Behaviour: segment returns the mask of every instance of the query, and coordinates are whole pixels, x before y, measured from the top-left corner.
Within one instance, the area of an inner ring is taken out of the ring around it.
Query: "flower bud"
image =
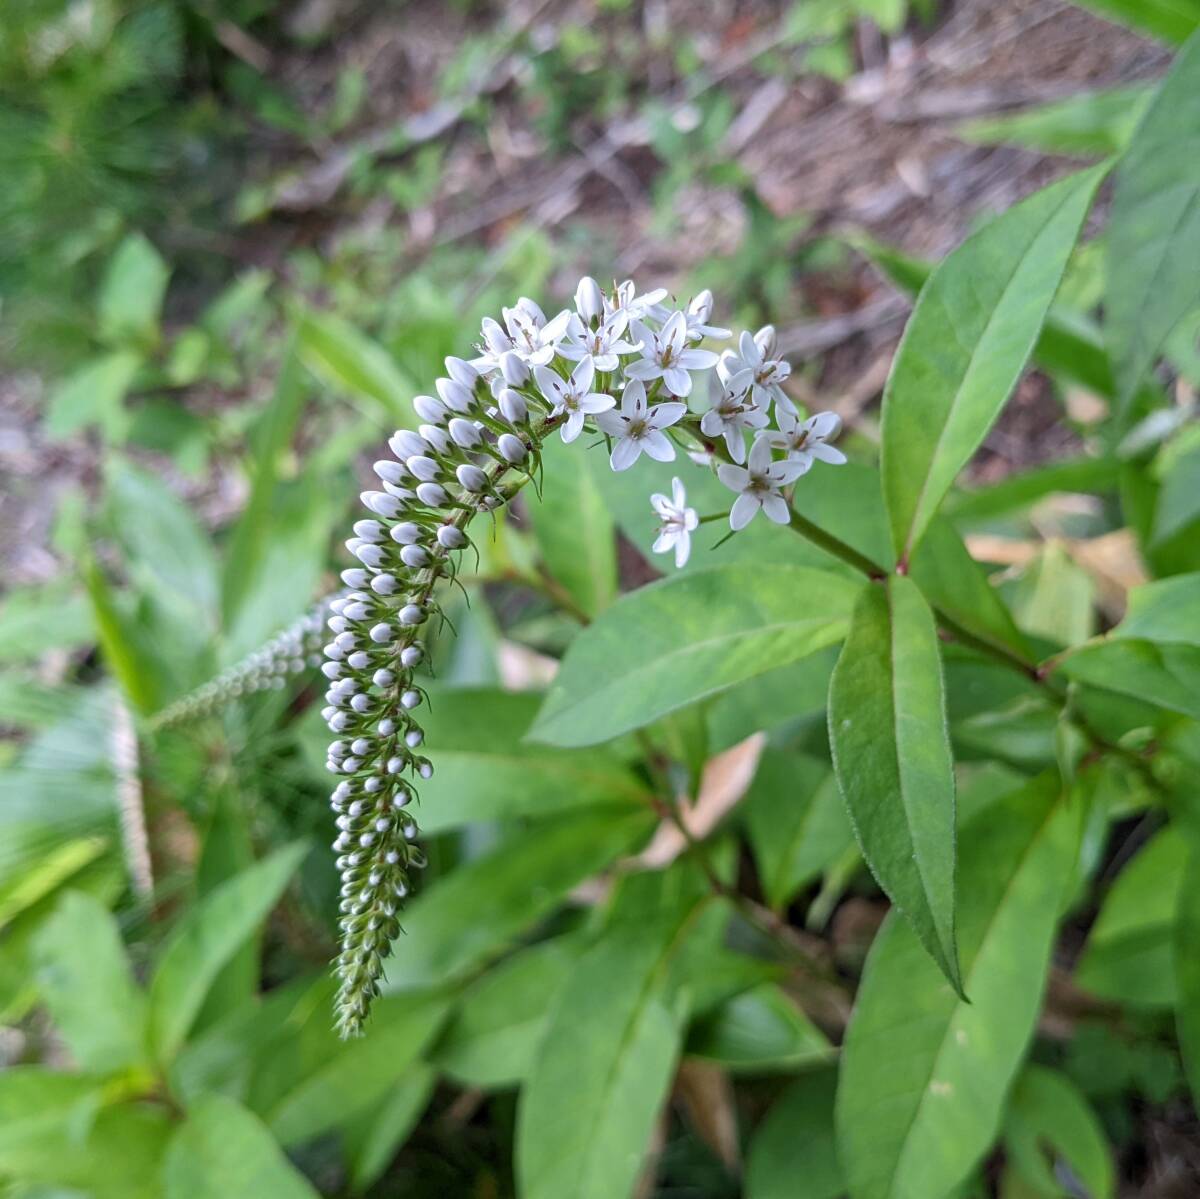
[[[354,670],[364,670],[370,663],[370,658],[367,652],[363,650],[359,650],[350,654],[346,660],[348,666]]]
[[[401,545],[414,544],[420,540],[422,532],[420,526],[414,522],[409,521],[400,523],[392,527],[390,534],[393,541]]]
[[[364,519],[356,522],[353,526],[354,533],[365,542],[378,542],[383,541],[385,530],[378,520]]]
[[[349,586],[359,588],[367,585],[369,581],[369,574],[365,569],[359,568],[350,568],[342,571],[340,577]]]
[[[481,493],[488,489],[489,482],[486,474],[481,468],[469,463],[458,466],[455,473],[460,484],[468,491],[474,493]]]
[[[372,627],[369,633],[370,639],[377,644],[388,644],[392,639],[393,632],[392,628],[389,624],[381,622]]]
[[[584,276],[578,283],[574,297],[576,308],[580,316],[587,322],[599,319],[603,315],[604,301],[602,290],[594,279],[589,276]]]
[[[414,456],[406,460],[406,466],[413,476],[422,482],[430,482],[436,479],[440,473],[440,466],[433,458],[425,456]]]
[[[473,394],[471,389],[452,379],[440,378],[435,383],[436,390],[446,407],[455,412],[464,413],[469,412],[473,406]]]
[[[383,482],[398,486],[409,476],[405,468],[400,462],[390,460],[378,460],[373,465],[374,472]]]
[[[525,445],[519,438],[512,434],[504,433],[498,439],[497,448],[504,459],[513,464],[521,463],[526,457],[528,452]]]
[[[418,706],[421,701],[421,696],[419,692],[413,688],[402,693],[400,700],[403,707],[407,709],[412,709]]]
[[[383,492],[377,491],[368,491],[361,493],[360,499],[368,509],[385,518],[396,518],[402,510],[403,506],[399,500]]]
[[[389,440],[388,444],[396,458],[402,461],[411,456],[426,453],[427,449],[424,439],[415,432],[408,429],[400,429],[395,432]]]
[[[405,545],[401,550],[400,555],[405,565],[413,569],[421,569],[428,565],[431,557],[423,545]]]
[[[418,625],[424,621],[425,617],[425,613],[422,607],[416,604],[408,604],[401,608],[398,614],[398,618],[403,626],[413,626]]]
[[[518,392],[510,388],[506,388],[499,394],[499,406],[501,413],[511,424],[518,425],[525,423],[528,417],[528,408],[524,397]]]
[[[422,435],[430,448],[425,452],[443,454],[448,452],[452,443],[446,431],[438,426],[424,423],[419,426]]]
[[[421,646],[415,644],[405,647],[402,651],[400,656],[401,664],[405,667],[411,669],[420,663],[423,657],[423,650]]]
[[[423,482],[417,486],[417,498],[425,505],[432,508],[440,508],[448,502],[448,496],[444,489],[438,484],[430,482]]]
[[[481,434],[475,423],[456,416],[449,423],[448,430],[451,438],[460,448],[471,449],[481,442]]]
[[[382,547],[371,543],[367,543],[356,546],[353,552],[366,567],[378,569],[382,567],[385,561],[385,553]]]
[[[379,595],[390,596],[398,590],[398,583],[394,575],[387,573],[382,573],[372,579],[370,585],[372,590]]]
[[[447,373],[453,380],[470,389],[474,388],[479,376],[475,368],[468,362],[461,358],[450,356],[445,359],[445,365]]]
[[[499,366],[503,380],[511,387],[518,387],[523,385],[528,381],[530,374],[529,366],[521,356],[514,351],[508,350],[500,355]]]
[[[428,396],[421,395],[414,398],[413,405],[414,409],[422,420],[437,425],[445,424],[449,414],[443,403],[439,400]]]
[[[453,525],[440,525],[437,531],[437,540],[442,547],[448,550],[461,549],[468,544],[467,535],[460,529]]]

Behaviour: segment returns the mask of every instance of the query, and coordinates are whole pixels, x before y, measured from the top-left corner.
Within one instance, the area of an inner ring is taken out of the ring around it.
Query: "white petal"
[[[841,430],[842,422],[840,417],[835,412],[827,411],[815,415],[805,422],[805,426],[813,436],[825,440],[836,437]]]
[[[615,445],[611,454],[610,463],[612,470],[618,472],[626,470],[636,462],[642,451],[643,447],[642,443],[632,438],[621,438]]]
[[[675,450],[670,440],[661,432],[657,430],[650,430],[645,434],[640,443],[641,447],[649,457],[662,462],[673,461],[675,457]]]
[[[641,359],[625,365],[624,372],[627,378],[636,381],[651,381],[663,376],[663,368],[655,362],[649,359]]]
[[[654,553],[664,553],[671,549],[676,543],[680,535],[679,531],[672,529],[666,529],[660,533],[653,544],[652,549]]]
[[[768,437],[761,434],[755,438],[749,454],[749,469],[755,473],[763,473],[770,468],[772,461],[771,444]]]
[[[595,368],[590,358],[583,358],[572,372],[571,381],[574,391],[581,394],[590,392],[595,373]]]
[[[746,454],[745,441],[742,432],[738,428],[730,426],[725,432],[725,441],[731,458],[738,463],[744,463]]]
[[[688,370],[703,370],[712,369],[718,361],[718,355],[712,351],[696,349],[688,349],[681,353],[678,360],[679,364]]]
[[[713,408],[703,414],[700,424],[701,432],[710,437],[720,436],[725,427],[725,420],[717,409]]]
[[[818,441],[811,444],[809,450],[813,457],[830,464],[837,465],[845,464],[847,459],[844,453],[834,447]]]
[[[622,437],[626,431],[627,421],[617,412],[609,410],[596,415],[595,420],[598,427],[606,434],[613,437]]]
[[[677,476],[672,478],[672,494],[674,505],[677,510],[683,511],[687,505],[687,499],[686,490],[681,480]]]
[[[578,407],[581,412],[589,414],[603,413],[615,407],[616,400],[607,394],[593,392],[579,398]]]
[[[744,492],[735,502],[730,513],[730,528],[736,531],[745,527],[757,512],[761,505],[759,499],[755,496]]]
[[[692,388],[692,380],[690,374],[685,370],[676,366],[665,368],[662,373],[665,385],[673,395],[684,397],[690,395]]]
[[[683,515],[684,529],[689,532],[693,531],[699,526],[699,518],[697,512],[692,508],[686,508]]]
[[[690,534],[686,531],[680,531],[676,533],[675,554],[675,564],[677,569],[681,569],[686,565],[690,552]]]
[[[661,493],[653,493],[650,497],[650,502],[654,511],[659,517],[665,521],[673,518],[675,507],[669,499]]]
[[[648,413],[647,422],[651,428],[660,429],[668,427],[679,421],[687,412],[686,404],[666,402],[657,405]]]
[[[725,464],[720,464],[717,469],[718,480],[730,490],[741,492],[748,486],[750,477],[748,471],[742,467]]]
[[[539,389],[544,397],[554,405],[562,402],[565,392],[563,381],[555,372],[543,365],[534,366],[534,376]]]
[[[562,440],[566,443],[573,442],[579,435],[584,425],[585,415],[579,411],[571,414],[562,427]]]
[[[761,352],[752,335],[747,331],[743,331],[739,337],[738,352],[741,359],[747,366],[755,368],[762,365],[763,360]]]
[[[779,494],[768,494],[762,498],[762,507],[765,514],[769,519],[778,524],[788,524],[790,519],[790,513],[786,501]]]
[[[674,352],[673,356],[677,356],[686,343],[687,324],[685,313],[676,310],[664,323],[660,333],[660,337],[664,345],[669,345]]]
[[[639,380],[635,379],[626,385],[621,398],[621,411],[624,417],[630,420],[644,418],[647,409],[646,394],[644,385]]]

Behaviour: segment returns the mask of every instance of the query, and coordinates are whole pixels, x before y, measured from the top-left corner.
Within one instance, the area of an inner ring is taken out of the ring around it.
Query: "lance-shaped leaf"
[[[1200,300],[1200,32],[1196,32],[1185,45],[1138,128],[1118,170],[1107,238],[1106,334],[1114,361],[1121,401],[1126,404],[1172,330]]]
[[[1193,826],[1187,828],[1188,849],[1184,875],[1179,892],[1173,939],[1178,995],[1175,1015],[1177,1034],[1186,1073],[1194,1103],[1200,1103],[1200,834]]]
[[[746,680],[796,660],[842,638],[857,590],[857,583],[839,575],[806,567],[738,564],[680,574],[619,599],[573,641],[530,734],[533,739],[566,747],[600,743]]]
[[[955,806],[953,766],[946,723],[943,679],[934,618],[916,585],[908,578],[893,575],[885,585],[867,585],[858,601],[844,647],[830,682],[829,733],[838,782],[863,854],[877,880],[956,989],[961,990],[955,942]]]
[[[853,1199],[922,1199],[949,1194],[991,1144],[999,1128],[1005,1096],[1024,1055],[1037,1019],[1058,915],[1072,883],[1079,836],[1078,809],[1060,802],[1057,775],[1045,775],[1015,794],[986,808],[964,831],[962,847],[963,876],[972,879],[960,905],[959,928],[965,987],[974,1002],[964,1002],[937,972],[908,926],[891,913],[872,947],[843,1050],[836,1114],[839,1154]]]
[[[684,1013],[681,999],[672,986],[672,965],[698,908],[674,907],[616,923],[579,961],[551,1006],[542,1042],[519,1102],[515,1166],[521,1199],[625,1199],[633,1189],[658,1111],[666,1095],[681,1045]]]
[[[983,440],[1013,388],[1033,348],[1095,190],[1106,168],[1100,167],[1072,176],[1036,194],[985,226],[940,263],[923,288],[893,364],[884,397],[882,428],[882,474],[893,543],[898,557],[907,558],[926,529],[952,482]]]

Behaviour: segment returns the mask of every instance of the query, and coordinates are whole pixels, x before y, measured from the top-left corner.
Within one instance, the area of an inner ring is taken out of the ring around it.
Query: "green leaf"
[[[833,1111],[837,1076],[834,1070],[824,1070],[798,1079],[773,1105],[751,1140],[746,1170],[745,1199],[837,1199],[845,1193],[845,1185],[834,1147]]]
[[[1095,586],[1091,576],[1075,562],[1061,542],[1051,540],[1022,572],[1011,591],[1010,600],[1019,625],[1031,635],[1058,645],[1076,645],[1086,640],[1094,630]]]
[[[404,933],[398,941],[388,971],[396,986],[407,988],[435,983],[460,974],[512,943],[523,931],[554,909],[571,889],[644,839],[656,821],[652,812],[613,808],[565,814],[539,821],[524,831],[517,831],[491,851],[444,876],[417,897],[403,916]]]
[[[1171,331],[1200,300],[1200,180],[1200,32],[1196,32],[1181,51],[1136,132],[1118,168],[1106,241],[1107,269],[1105,300],[1106,329],[1123,407],[1128,402]]]
[[[1183,43],[1200,25],[1200,0],[1081,0],[1084,6],[1092,9],[1104,16],[1150,34],[1168,42]]]
[[[1035,1028],[1059,911],[1071,887],[1079,835],[1079,813],[1058,802],[1058,777],[1046,774],[1022,791],[987,807],[962,835],[962,877],[971,880],[959,908],[959,939],[969,1004],[956,995],[926,956],[911,929],[892,912],[872,946],[843,1049],[836,1115],[840,1156],[853,1199],[925,1199],[944,1194],[961,1181],[992,1142],[1000,1122],[1004,1098]]]
[[[836,1052],[828,1040],[777,983],[768,982],[733,997],[699,1020],[688,1033],[686,1054],[707,1060],[730,1072],[751,1074],[796,1070],[829,1060]]]
[[[123,400],[143,362],[141,354],[132,350],[117,350],[87,363],[69,375],[54,388],[49,400],[46,424],[47,435],[53,440],[62,440],[93,424],[98,425],[109,442],[120,442],[126,430],[126,416],[123,406]]]
[[[1134,588],[1130,595],[1128,613],[1110,633],[1051,659],[1048,666],[1072,679],[1132,697],[1200,719],[1200,692],[1195,685],[1200,673],[1200,573],[1180,575]]]
[[[783,909],[796,893],[820,875],[855,842],[845,808],[828,764],[806,756],[768,749],[762,754],[754,781],[741,805],[766,901],[777,910]]]
[[[865,859],[884,891],[913,927],[925,947],[960,994],[961,985],[955,941],[955,825],[953,764],[946,725],[944,690],[935,622],[916,584],[902,576],[891,576],[885,585],[871,584],[864,587],[830,684],[829,735],[838,782]]]
[[[411,1066],[365,1118],[360,1117],[347,1125],[344,1131],[344,1145],[348,1161],[352,1191],[356,1194],[364,1193],[379,1179],[419,1121],[429,1101],[437,1081],[436,1070],[418,1062]]]
[[[544,449],[541,459],[543,480],[541,500],[528,498],[529,514],[546,569],[584,615],[592,619],[613,600],[617,590],[617,571],[615,525],[591,470],[593,454],[580,461],[579,448],[554,441]]]
[[[300,314],[296,324],[296,349],[302,361],[323,383],[341,392],[371,400],[378,404],[387,419],[414,427],[417,422],[411,401],[416,389],[387,352],[355,327],[333,313],[309,311]]]
[[[265,1119],[270,1131],[283,1146],[290,1146],[310,1139],[358,1113],[372,1111],[398,1079],[414,1064],[447,1016],[448,1000],[440,995],[406,996],[383,996],[377,1001],[367,1036],[351,1041],[339,1041],[330,1033],[330,1053],[324,1061],[273,1104]]]
[[[1200,449],[1191,449],[1172,463],[1164,477],[1154,515],[1153,544],[1158,547],[1200,520]]]
[[[106,577],[95,560],[90,558],[83,564],[84,580],[91,603],[92,617],[100,649],[106,664],[130,704],[142,714],[156,710],[161,685],[159,674],[135,624],[120,606]]]
[[[442,1037],[430,1054],[430,1062],[462,1085],[488,1089],[515,1085],[525,1080],[543,1031],[548,1005],[569,976],[578,955],[578,945],[570,938],[558,937],[521,950],[482,976],[466,990]]]
[[[971,491],[955,492],[948,496],[944,507],[945,513],[956,521],[983,521],[1026,507],[1048,495],[1058,492],[1077,493],[1111,492],[1116,490],[1120,466],[1114,458],[1084,458],[1080,457],[1037,467],[1011,475],[997,483]]]
[[[633,1190],[658,1112],[667,1095],[683,1032],[681,1004],[670,988],[670,967],[697,908],[647,913],[639,920],[619,921],[581,957],[551,1007],[541,1045],[517,1107],[516,1172],[521,1199],[624,1199]]]
[[[13,872],[5,871],[0,886],[0,930],[5,927],[25,910],[43,900],[63,883],[102,855],[109,847],[110,842],[107,837],[95,836],[69,839],[59,844],[47,847],[44,853],[38,853],[25,869]]]
[[[1197,849],[1197,831],[1189,827],[1187,859],[1179,891],[1175,920],[1173,924],[1173,951],[1177,989],[1177,1002],[1175,1016],[1177,1036],[1185,1070],[1194,1104],[1200,1096],[1200,853]]]
[[[1153,86],[1140,83],[1080,94],[1035,107],[969,121],[954,128],[956,136],[975,143],[1017,145],[1047,153],[1084,157],[1101,157],[1122,151],[1128,143],[1153,94]]]
[[[318,1199],[318,1193],[288,1161],[259,1119],[229,1097],[214,1094],[200,1097],[189,1108],[187,1118],[170,1141],[163,1170],[166,1199],[229,1199],[233,1196],[253,1196],[257,1199]]]
[[[308,849],[304,842],[282,848],[244,872],[222,884],[197,903],[177,924],[166,944],[150,983],[150,1036],[152,1049],[159,1063],[170,1062],[184,1042],[217,976],[271,911]]]
[[[273,392],[258,425],[250,462],[250,492],[244,508],[233,529],[222,579],[222,605],[223,627],[232,628],[259,575],[274,523],[271,508],[278,480],[280,460],[290,445],[306,396],[303,374],[293,333],[284,350]]]
[[[907,561],[953,481],[981,443],[1019,377],[1038,336],[1095,191],[1106,169],[1102,166],[1067,178],[1023,201],[975,233],[935,268],[919,297],[892,366],[884,397],[882,428],[882,475],[893,545],[898,556]]]
[[[146,1053],[146,1005],[144,995],[135,984],[115,920],[101,902],[81,892],[68,892],[35,938],[33,948],[36,976],[42,997],[75,1062],[83,1070],[103,1074],[143,1063]]]
[[[191,511],[154,475],[120,459],[111,462],[107,477],[109,510],[114,528],[127,553],[131,569],[148,577],[171,600],[172,605],[188,613],[210,636],[216,631],[217,565],[209,540]]]
[[[529,736],[538,740],[566,747],[603,742],[757,675],[799,659],[840,639],[857,589],[855,583],[835,574],[803,567],[736,564],[677,575],[623,597],[573,640]]]
[[[1033,1186],[1036,1194],[1054,1199],[1064,1193],[1054,1166],[1060,1159],[1084,1186],[1088,1199],[1113,1199],[1115,1185],[1112,1155],[1099,1119],[1077,1087],[1064,1075],[1042,1066],[1028,1065],[1016,1081],[1004,1121],[1004,1141],[1010,1166],[1015,1166],[1025,1182]]]
[[[141,345],[153,344],[157,340],[159,321],[170,269],[153,245],[142,234],[132,234],[121,242],[108,264],[98,297],[98,329],[101,339],[112,344],[133,343]]]
[[[1155,835],[1122,870],[1103,902],[1074,975],[1078,985],[1100,997],[1140,1007],[1169,1006],[1175,1002],[1177,963],[1173,945],[1177,913],[1181,903],[1188,856],[1188,843],[1175,827],[1167,827]]]
[[[437,690],[432,693],[425,729],[425,750],[435,765],[434,776],[423,785],[421,827],[427,834],[476,821],[548,816],[565,810],[603,805],[644,805],[649,798],[645,788],[619,760],[604,750],[568,751],[528,744],[523,741],[542,699],[538,694],[481,689]]]

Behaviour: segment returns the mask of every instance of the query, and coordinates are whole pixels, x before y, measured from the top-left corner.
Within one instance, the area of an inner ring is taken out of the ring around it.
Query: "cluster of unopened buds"
[[[328,768],[341,777],[331,797],[339,831],[334,844],[341,881],[338,1025],[344,1036],[360,1032],[399,926],[398,911],[412,885],[412,871],[424,865],[412,810],[417,782],[432,775],[417,714],[426,697],[416,672],[423,659],[422,628],[439,611],[434,585],[456,574],[458,554],[470,545],[468,527],[473,517],[502,507],[538,472],[541,445],[555,429],[569,443],[591,428],[607,441],[613,471],[628,470],[642,455],[671,462],[679,445],[716,467],[718,479],[737,495],[728,516],[732,530],[742,529],[761,509],[768,519],[785,524],[790,519],[786,490],[818,460],[840,463],[845,458],[829,444],[841,425],[832,413],[803,420],[782,387],[791,369],[778,353],[773,328],[742,334],[735,349],[719,355],[700,343],[731,336],[711,323],[712,295],[702,291],[682,311],[669,308],[665,289],[639,295],[629,280],[606,293],[587,277],[576,289],[574,307],[549,318],[528,298],[484,321],[477,358],[449,358],[434,391],[413,400],[419,428],[398,430],[388,442],[393,456],[374,464],[379,486],[360,497],[370,515],[356,523],[347,547],[359,563],[341,575],[349,590],[332,601],[323,671],[329,682],[323,714],[336,738],[329,748]],[[660,522],[656,551],[674,550],[678,566],[687,562],[691,534],[700,522],[677,478],[671,496],[651,497]],[[688,408],[697,375],[706,378],[710,404],[699,415]]]
[[[162,729],[208,715],[232,701],[258,692],[283,688],[288,677],[320,664],[326,617],[329,613],[330,599],[322,599],[295,621],[262,646],[210,681],[163,709],[153,720],[153,728]]]

